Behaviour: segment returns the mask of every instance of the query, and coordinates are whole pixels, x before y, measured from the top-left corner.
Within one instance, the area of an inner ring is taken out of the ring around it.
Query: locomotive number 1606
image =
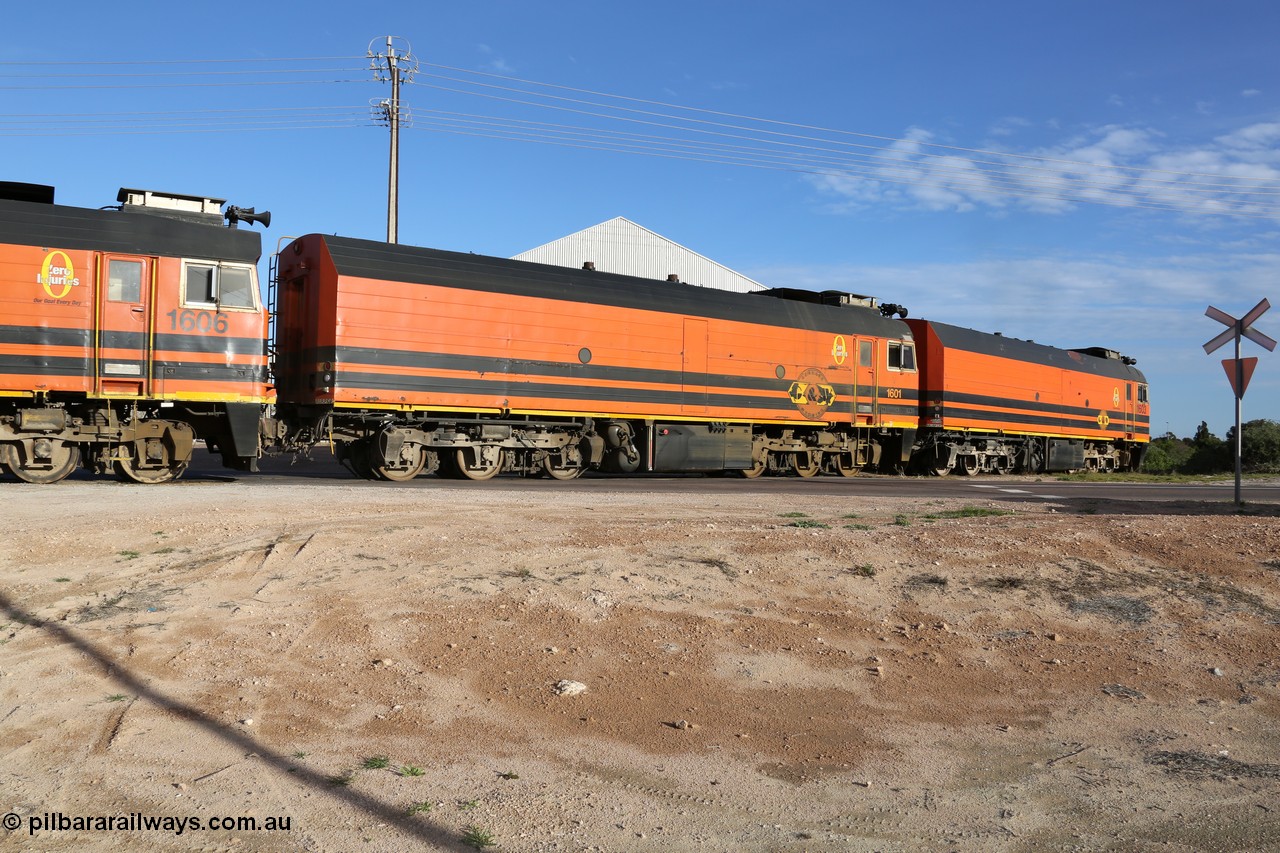
[[[228,321],[225,315],[207,311],[196,311],[191,309],[179,310],[175,309],[166,315],[171,321],[171,331],[177,331],[190,332],[195,331],[208,333],[225,334],[228,329]]]

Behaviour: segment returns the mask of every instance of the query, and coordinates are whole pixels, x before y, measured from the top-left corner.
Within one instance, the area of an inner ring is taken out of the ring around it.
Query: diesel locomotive
[[[852,476],[866,469],[947,474],[1137,469],[1149,439],[1148,385],[1131,360],[1107,349],[1068,350],[907,317],[904,309],[852,294],[785,289],[741,295],[678,283],[318,234],[295,238],[273,256],[265,305],[256,280],[261,236],[241,225],[269,224],[269,216],[210,198],[121,189],[115,208],[93,210],[56,205],[49,187],[0,183],[0,468],[29,483],[55,483],[79,466],[149,484],[180,477],[200,439],[232,469],[253,471],[262,453],[303,452],[323,443],[358,477],[399,481],[426,474],[481,480],[506,472],[570,479],[586,472],[683,472]]]

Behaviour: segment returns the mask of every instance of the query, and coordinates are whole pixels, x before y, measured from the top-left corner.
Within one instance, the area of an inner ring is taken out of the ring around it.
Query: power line
[[[372,126],[365,106],[315,106],[317,107],[253,108],[206,110],[44,114],[40,115],[0,114],[0,135],[9,137],[40,136],[138,134],[150,132],[165,133],[288,129],[312,129]]]
[[[255,75],[277,74],[357,72],[361,70],[357,68],[293,68],[289,69],[273,69],[265,70],[259,69],[237,70],[157,72],[145,72],[113,74],[104,74],[98,73],[93,75],[97,79],[111,78],[172,77],[177,76],[202,77],[257,74]],[[45,80],[49,79],[82,78],[84,74],[41,74],[0,74],[0,79],[36,79]]]
[[[59,91],[82,90],[106,90],[110,89],[131,90],[166,88],[206,88],[278,86],[293,85],[337,84],[368,83],[368,79],[330,79],[326,80],[297,80],[202,83],[195,82],[187,83],[178,82],[122,85],[93,85],[11,86],[0,85],[0,90],[9,91]]]
[[[420,87],[524,109],[546,110],[579,116],[580,124],[537,121],[517,116],[427,110],[426,131],[807,174],[837,180],[947,191],[958,196],[1004,197],[1048,204],[1093,204],[1244,217],[1280,216],[1280,182],[1263,177],[1187,171],[947,145],[920,138],[898,138],[711,110],[440,65],[426,66],[450,73],[421,74]],[[318,64],[370,59],[365,57],[0,62],[0,91],[147,90],[366,84],[369,79],[306,79],[307,75],[329,75],[357,70]],[[320,129],[370,126],[366,108],[322,106],[254,109],[0,115],[0,136],[48,136]],[[394,116],[383,103],[382,120],[395,124],[409,115],[393,90]],[[93,83],[47,83],[92,75]],[[654,129],[648,132],[617,129],[611,124]],[[8,81],[33,80],[33,85],[3,85]],[[57,65],[57,75],[43,70]]]
[[[1209,198],[1195,201],[1220,201],[1219,196],[1234,193],[1250,195],[1275,193],[1272,189],[1211,190],[1200,187],[1192,183],[1156,181],[1169,186],[1147,186],[1152,181],[1133,179],[1133,186],[1119,187],[1054,171],[1049,172],[1049,177],[1057,177],[1065,184],[1059,192],[1035,192],[1037,182],[1016,172],[1006,175],[979,169],[976,162],[961,160],[953,167],[936,155],[928,161],[912,160],[910,152],[896,150],[894,159],[881,157],[876,170],[842,167],[839,175],[886,183],[948,189],[954,192],[980,192],[984,195],[1006,195],[1019,198],[1063,202],[1099,204],[1103,202],[1087,193],[1106,190],[1113,195],[1125,191],[1148,195],[1158,192],[1214,193]],[[679,130],[690,130],[682,125],[628,117],[621,118],[568,106],[548,105],[486,93],[475,93],[426,83],[430,88],[590,116]],[[936,175],[956,171],[962,165],[966,174],[985,177],[993,182],[990,186],[977,187],[970,181],[912,181],[891,175],[894,169],[887,163],[897,167],[918,166]],[[1204,204],[1186,212],[1195,212],[1252,217],[1269,215],[1273,210],[1262,202],[1253,202],[1249,209],[1236,211],[1224,205]],[[690,132],[708,136],[743,139],[756,139],[696,128]],[[795,168],[786,170],[815,174],[825,174],[820,169]],[[1111,205],[1130,207],[1147,206],[1135,200]],[[1158,209],[1175,210],[1186,209],[1186,205],[1164,204]],[[849,152],[845,156],[870,158],[874,156]],[[772,145],[782,145],[775,140],[765,140]],[[724,165],[737,165],[725,160]]]
[[[1216,173],[1201,173],[1141,167],[1121,166],[1043,156],[956,146],[919,140],[899,138],[790,122],[680,105],[559,85],[448,66],[431,64],[429,67],[554,89],[691,112],[784,127],[894,143],[906,143],[968,154],[973,154],[1091,168],[1152,172],[1190,177],[1208,177],[1229,180],[1263,180]],[[563,100],[576,100],[552,95],[522,92],[526,94]],[[490,85],[446,77],[441,78],[479,86]],[[628,108],[597,105],[610,109],[624,110]]]
[[[59,67],[78,66],[98,66],[129,65],[152,66],[184,64],[204,65],[209,64],[297,62],[320,61],[340,61],[344,60],[363,61],[364,56],[346,56],[314,57],[259,57],[239,59],[220,58],[166,60],[86,60],[62,59],[58,60],[0,61],[0,66],[55,66]]]
[[[1119,208],[1144,209],[1168,212],[1211,213],[1243,218],[1271,218],[1280,213],[1280,208],[1246,211],[1222,210],[1206,203],[1199,211],[1185,204],[1163,203],[1123,197],[1103,198],[1084,198],[1045,192],[1027,193],[969,184],[958,190],[954,182],[912,180],[884,175],[880,173],[845,169],[829,169],[761,162],[752,162],[720,156],[657,149],[637,150],[606,144],[543,138],[520,137],[496,131],[454,129],[441,131],[458,135],[509,141],[520,141],[580,149],[618,153],[640,154],[659,158],[709,163],[832,177],[864,177],[877,182],[895,185],[1014,197],[1049,202],[1086,203]]]
[[[586,116],[596,120],[635,123],[715,138],[745,139],[764,145],[793,149],[822,147],[825,151],[843,150],[842,156],[876,162],[878,171],[842,169],[846,176],[887,183],[904,183],[948,189],[956,193],[978,192],[1059,202],[1100,204],[1099,194],[1107,194],[1113,203],[1117,195],[1129,193],[1138,197],[1120,202],[1131,207],[1144,198],[1161,202],[1162,209],[1225,215],[1268,216],[1274,212],[1267,197],[1280,193],[1280,183],[1217,173],[1199,173],[990,152],[995,161],[973,159],[921,150],[930,145],[956,151],[979,151],[933,144],[924,140],[871,137],[894,142],[898,147],[876,146],[699,119],[482,83],[440,75],[423,75],[492,91],[478,91],[428,83],[422,85],[453,93]],[[905,181],[892,175],[905,169],[922,170],[935,177],[930,181]],[[869,136],[824,128],[814,129],[838,136]],[[938,179],[947,174],[962,174],[967,180]],[[723,114],[667,104],[678,110]],[[771,120],[744,118],[769,124],[788,124]],[[975,188],[973,178],[979,178],[988,185]],[[1051,188],[1052,192],[1036,192],[1036,186]],[[1194,207],[1188,208],[1184,197],[1189,195]],[[621,100],[655,103],[617,96]],[[485,77],[509,78],[477,72]],[[1213,178],[1217,183],[1194,179]]]
[[[678,146],[716,148],[728,151],[772,153],[777,156],[842,167],[864,161],[879,164],[879,168],[892,172],[923,167],[933,174],[953,174],[967,178],[981,177],[999,184],[1008,183],[1021,189],[1031,189],[1037,186],[1054,187],[1054,182],[1046,177],[1009,174],[980,167],[987,165],[978,161],[939,159],[923,162],[909,158],[910,152],[899,152],[903,157],[883,157],[858,151],[848,151],[835,147],[787,143],[740,134],[727,134],[696,130],[700,135],[740,141],[755,142],[757,146],[742,146],[710,141],[703,142],[672,137],[630,134],[630,138],[638,140],[656,140]],[[1216,189],[1217,185],[1207,185],[1191,182],[1134,179],[1129,190],[1147,192],[1175,189],[1182,192],[1221,195],[1280,195],[1280,189]],[[470,116],[475,120],[506,121],[525,126],[537,126],[553,129],[557,132],[622,136],[626,132],[570,125],[544,123],[487,116]],[[1076,178],[1074,184],[1101,189],[1114,189],[1114,184],[1090,178]],[[626,119],[630,122],[670,129],[684,130],[681,125],[643,120]],[[439,111],[419,111],[423,114]]]

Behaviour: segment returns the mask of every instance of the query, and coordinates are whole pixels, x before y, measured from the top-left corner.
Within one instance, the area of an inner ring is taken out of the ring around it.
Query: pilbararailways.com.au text
[[[291,831],[292,817],[214,816],[204,818],[192,816],[179,817],[146,815],[141,813],[131,813],[107,815],[72,815],[56,812],[21,816],[11,811],[2,818],[5,830],[16,831],[25,826],[28,836],[43,832],[166,832],[180,837],[184,832],[213,831]]]

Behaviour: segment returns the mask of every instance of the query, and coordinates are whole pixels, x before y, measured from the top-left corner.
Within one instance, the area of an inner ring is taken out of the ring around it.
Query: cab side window
[[[185,304],[210,305],[215,304],[216,294],[214,284],[216,267],[211,265],[188,263],[185,267]]]
[[[888,345],[888,368],[892,370],[905,371],[916,371],[914,343],[902,341],[890,341]]]
[[[225,307],[248,308],[254,307],[253,290],[252,286],[253,280],[250,269],[245,267],[231,267],[223,266],[220,271],[220,304]]]
[[[254,268],[248,265],[210,262],[188,261],[184,263],[184,304],[191,306],[251,309],[256,306],[256,279]]]

